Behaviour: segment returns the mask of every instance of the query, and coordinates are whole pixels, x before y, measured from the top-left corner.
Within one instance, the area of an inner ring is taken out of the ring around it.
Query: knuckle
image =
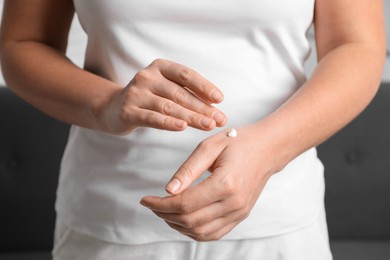
[[[127,124],[129,123],[133,123],[133,121],[136,121],[137,114],[136,112],[137,108],[135,106],[131,105],[122,105],[118,111],[118,115],[117,113],[120,122]]]
[[[193,73],[193,71],[188,68],[182,68],[179,72],[178,77],[179,75],[179,79],[183,82],[188,82],[192,79]]]
[[[155,122],[156,117],[154,113],[144,113],[140,116],[141,121],[145,122],[149,124],[153,123],[154,122]]]
[[[164,129],[170,129],[171,127],[171,122],[172,122],[168,117],[164,117],[164,119],[163,117],[160,123],[161,128]]]
[[[141,113],[137,113],[137,111],[134,111],[132,116],[130,115],[137,124],[139,126],[144,126],[151,127],[159,129],[171,129],[172,127],[172,122],[169,117],[165,116],[159,116],[159,114],[149,111]]]
[[[164,59],[158,58],[154,60],[153,60],[151,64],[151,66],[153,66],[160,67],[165,61]]]
[[[185,90],[181,88],[178,88],[174,94],[173,99],[176,103],[182,104],[186,101],[188,96],[188,92]]]
[[[247,209],[248,202],[247,201],[243,196],[234,196],[236,197],[235,202],[235,203],[239,209],[243,210],[241,211],[246,211]]]
[[[243,206],[245,207],[240,207],[239,209],[235,211],[234,217],[235,221],[241,222],[249,216],[251,211],[251,207],[248,205]]]
[[[193,235],[194,236],[198,239],[202,241],[206,241],[207,239],[207,233],[206,235],[202,227],[193,227],[195,228],[191,228],[190,231]]]
[[[234,205],[237,210],[240,210],[246,207],[248,202],[247,199],[246,193],[241,194],[235,193],[233,197],[232,195],[229,199],[230,200],[230,204]],[[237,190],[238,190],[238,188],[234,188]]]
[[[230,203],[231,207],[232,210],[236,212],[239,216],[239,219],[243,219],[241,218],[247,213],[249,208],[248,207],[247,201],[242,197],[240,196],[236,196],[240,198],[238,198],[232,199]]]
[[[166,115],[168,115],[172,114],[173,110],[174,110],[175,104],[174,102],[167,100],[169,101],[163,101],[162,105],[161,106],[161,112]]]
[[[130,113],[131,115],[130,109],[128,107],[124,106],[123,108],[122,106],[119,112],[119,115],[120,121],[124,122],[128,121],[129,117],[130,119]]]
[[[200,119],[198,115],[196,114],[192,114],[188,115],[188,119],[187,117],[188,123],[189,121],[192,125],[199,124]]]
[[[210,85],[206,80],[201,80],[198,85],[198,88],[202,91],[206,93],[211,92]]]
[[[218,111],[217,109],[207,104],[203,103],[199,108],[199,111],[200,113],[209,117],[212,118],[214,114]]]
[[[209,150],[214,148],[214,144],[212,144],[212,142],[207,139],[206,139],[202,141],[201,141],[198,146],[197,148],[200,150],[205,151],[209,151]]]
[[[181,223],[182,223],[183,227],[190,229],[190,228],[194,228],[196,225],[195,221],[192,219],[188,217],[184,217],[180,219]]]
[[[231,196],[237,193],[238,189],[238,187],[235,180],[234,180],[228,176],[225,176],[225,178],[222,178],[220,187],[221,187],[224,192],[224,195],[229,196]]]
[[[180,201],[177,206],[178,211],[181,213],[186,214],[191,213],[193,208],[191,203],[185,200],[181,197]]]
[[[249,217],[250,213],[250,209],[247,207],[246,207],[240,212],[239,217],[242,221],[243,220]]]
[[[141,84],[151,79],[150,74],[146,69],[142,70],[141,70],[136,73],[133,78],[133,84],[138,85],[136,84]]]

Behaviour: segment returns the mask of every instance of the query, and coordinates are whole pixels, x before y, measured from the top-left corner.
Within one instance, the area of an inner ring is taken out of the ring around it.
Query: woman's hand
[[[248,216],[270,176],[285,165],[274,167],[275,156],[274,149],[270,149],[270,139],[264,140],[258,127],[252,125],[236,129],[239,134],[235,137],[227,137],[228,130],[221,132],[201,142],[184,164],[178,170],[167,185],[166,190],[173,195],[164,198],[151,196],[145,197],[141,200],[141,204],[149,208],[172,228],[198,241],[206,241],[219,239],[229,232],[238,224]],[[211,175],[198,185],[189,186],[207,170],[211,171]]]
[[[207,131],[213,129],[217,126],[223,126],[227,120],[225,115],[210,104],[215,103],[220,103],[223,99],[223,94],[218,88],[193,70],[184,66],[170,61],[158,59],[153,62],[147,67],[136,74],[126,88],[116,91],[104,106],[99,109],[100,120],[103,130],[115,134],[127,134],[137,127],[149,127],[166,130],[175,131],[179,131],[183,130],[188,126]]]

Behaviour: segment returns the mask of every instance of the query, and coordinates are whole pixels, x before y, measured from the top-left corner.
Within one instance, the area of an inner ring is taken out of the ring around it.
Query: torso
[[[185,1],[167,0],[154,1],[120,0],[75,0],[75,6],[81,22],[89,37],[85,68],[95,73],[125,86],[138,71],[157,58],[166,58],[193,68],[220,88],[225,93],[225,100],[219,107],[229,118],[228,128],[255,122],[275,110],[306,81],[302,65],[311,51],[305,33],[311,25],[313,17],[314,0],[291,1],[287,0],[266,1],[244,0]],[[109,241],[125,243],[136,243],[186,239],[169,228],[148,211],[139,206],[138,202],[144,195],[163,195],[165,184],[200,141],[213,133],[190,129],[180,133],[141,128],[124,137],[117,137],[77,127],[73,127],[62,165],[57,207],[60,216],[67,224],[83,232]],[[322,167],[316,156],[315,150],[311,149],[296,159],[280,173],[271,178],[249,217],[224,239],[260,237],[283,233],[300,227],[315,219],[319,201],[323,195],[323,184]]]

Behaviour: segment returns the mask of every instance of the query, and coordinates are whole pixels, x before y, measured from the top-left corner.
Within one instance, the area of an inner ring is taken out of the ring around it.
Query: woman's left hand
[[[149,208],[172,228],[198,241],[218,240],[229,232],[248,216],[270,176],[281,168],[274,165],[275,154],[270,147],[270,136],[263,136],[258,126],[252,125],[236,129],[239,134],[235,137],[228,137],[226,130],[208,138],[201,142],[191,155],[178,170],[167,185],[166,189],[172,196],[163,197],[148,196],[143,198],[140,203],[144,206]],[[190,185],[208,170],[212,173],[205,180],[196,185]]]

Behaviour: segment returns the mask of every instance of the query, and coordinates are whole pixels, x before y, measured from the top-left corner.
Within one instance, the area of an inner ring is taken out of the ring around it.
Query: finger
[[[223,226],[215,231],[214,233],[210,233],[205,236],[205,235],[201,236],[199,235],[195,236],[187,235],[191,238],[197,241],[210,241],[219,240],[222,238],[236,227],[240,222],[236,221],[238,222],[233,222]]]
[[[173,176],[166,186],[166,191],[171,194],[177,194],[181,192],[186,189],[205,172],[212,166],[225,147],[224,142],[222,142],[222,135],[218,135],[210,139],[201,142],[187,160],[184,162]]]
[[[149,127],[163,130],[174,131],[183,131],[187,126],[187,121],[183,120],[159,113],[151,110],[146,109],[142,109],[138,108],[134,114],[134,116],[128,115],[127,123],[128,122],[131,124],[132,121],[136,121],[135,124],[142,127]]]
[[[216,123],[213,119],[203,115],[190,110],[180,105],[169,99],[158,96],[153,93],[148,91],[143,94],[143,98],[137,100],[137,106],[145,110],[149,110],[153,111],[158,112],[164,115],[186,121],[187,125],[198,129],[210,131],[216,127]],[[142,124],[149,123],[144,126],[152,126],[148,124],[150,123],[154,125],[155,121],[162,123],[166,123],[163,121],[164,117],[159,118],[155,118],[153,114],[144,114],[138,115],[133,112],[132,116],[139,119],[136,123],[144,125]],[[171,130],[172,128],[171,123],[173,122],[168,121],[168,125],[169,129],[166,130]],[[165,129],[165,126],[159,126],[154,128]],[[178,126],[181,127],[180,122]],[[178,88],[182,87],[176,86]],[[198,99],[199,103],[201,101]]]
[[[162,60],[158,60],[157,65],[160,71],[164,77],[182,86],[187,88],[193,92],[198,96],[204,100],[211,103],[219,103],[223,101],[223,93],[213,84],[207,80],[195,71],[183,65],[168,61]]]
[[[159,112],[162,114],[179,119],[186,121],[189,126],[199,129],[204,130],[211,130],[216,127],[216,123],[214,119],[208,117],[190,110],[178,104],[171,100],[164,98],[156,96],[149,97],[149,102],[142,105],[141,104],[141,108],[148,109]]]
[[[170,227],[183,234],[188,236],[197,241],[207,241],[218,240],[231,231],[234,227],[238,225],[240,221],[230,219],[230,216],[218,218],[213,221],[202,226],[190,228],[186,228],[179,225],[173,224],[175,223],[166,222]]]
[[[211,204],[192,213],[188,214],[172,213],[168,213],[153,211],[156,215],[165,221],[181,226],[185,228],[192,228],[202,226],[208,223],[213,221],[214,219],[223,217],[232,213],[237,210],[235,209],[225,207],[224,203],[220,201]]]
[[[156,212],[168,213],[172,213],[189,214],[219,201],[223,199],[223,193],[219,191],[215,184],[212,182],[206,180],[199,184],[188,189],[184,192],[177,195],[164,197],[150,196],[143,197],[140,202],[140,204]]]
[[[167,80],[166,82],[159,82],[159,84],[163,84],[163,86],[159,85],[159,86],[154,87],[153,92],[155,94],[170,100],[190,110],[212,119],[214,119],[218,126],[222,126],[226,124],[227,118],[225,114],[216,108],[206,103],[184,88]]]
[[[235,191],[229,187],[231,185],[221,178],[219,176],[215,177],[213,172],[210,176],[200,183],[185,190],[183,192],[176,195],[164,197],[150,196],[143,197],[140,202],[140,204],[156,212],[188,214],[195,212],[214,203],[224,201],[228,198],[233,196]],[[229,207],[233,210],[237,210],[237,207],[234,205]],[[219,172],[217,175],[221,175]]]

